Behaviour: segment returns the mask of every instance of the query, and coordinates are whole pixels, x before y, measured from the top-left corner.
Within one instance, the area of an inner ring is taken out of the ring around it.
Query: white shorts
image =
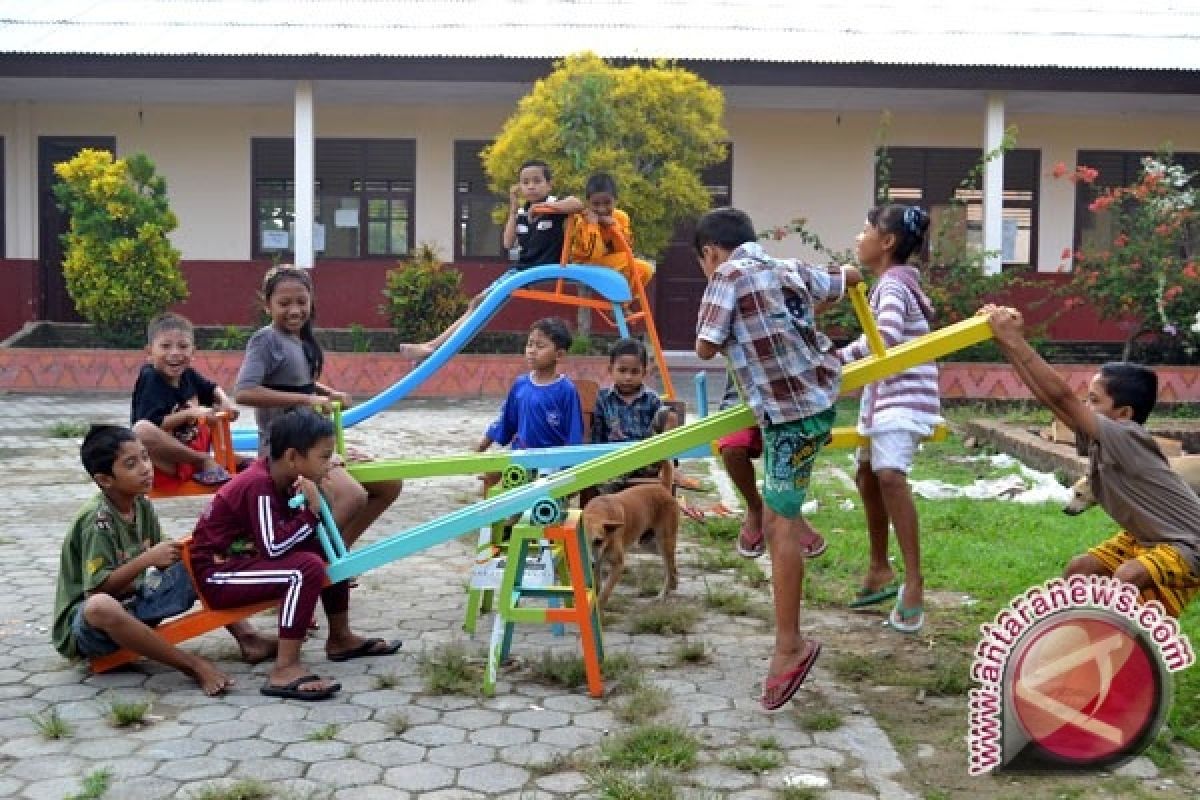
[[[912,431],[911,430],[877,432],[871,435],[869,447],[858,447],[856,455],[857,461],[869,463],[873,472],[889,469],[900,471],[906,474],[910,473],[918,445],[925,435]]]

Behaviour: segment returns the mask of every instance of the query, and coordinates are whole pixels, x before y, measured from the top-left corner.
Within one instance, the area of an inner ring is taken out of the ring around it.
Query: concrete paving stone
[[[33,686],[45,687],[79,683],[79,676],[77,671],[73,669],[66,669],[30,674],[24,682]]]
[[[49,704],[45,701],[27,697],[18,697],[0,701],[0,719],[7,719],[17,717],[25,717],[42,712]],[[60,716],[63,713],[60,708]]]
[[[788,749],[814,746],[813,735],[807,731],[783,729],[770,729],[762,732],[762,738],[772,737],[781,748]]]
[[[72,754],[85,758],[98,760],[108,758],[115,758],[127,755],[138,749],[138,743],[128,739],[109,736],[101,739],[86,739],[80,736],[71,748]]]
[[[307,763],[276,756],[260,758],[249,758],[237,762],[231,774],[235,778],[257,780],[271,784],[282,780],[299,778],[305,775],[311,765]]]
[[[415,763],[391,768],[386,770],[383,781],[386,785],[412,792],[425,792],[448,787],[452,785],[456,777],[456,771],[443,766],[425,763]]]
[[[763,727],[765,723],[764,716],[761,712],[756,713],[751,711],[741,710],[719,711],[708,713],[705,718],[708,725],[719,728],[726,728],[736,730],[757,730]]]
[[[237,761],[241,760],[259,758],[268,758],[277,754],[283,749],[284,744],[257,737],[250,739],[240,739],[217,743],[208,755],[218,758],[224,758]]]
[[[346,759],[325,761],[311,765],[306,776],[323,787],[341,788],[353,786],[365,786],[378,783],[383,773],[382,767],[355,759]]]
[[[420,761],[425,757],[426,748],[401,741],[392,740],[355,746],[355,753],[358,758],[368,762],[378,764],[384,767],[391,767],[412,764]]]
[[[601,707],[603,702],[585,695],[570,694],[546,697],[541,705],[548,710],[574,714],[579,713],[587,713],[595,711]]]
[[[604,738],[604,732],[591,728],[572,726],[564,726],[540,731],[538,735],[538,741],[568,749],[576,749],[588,746],[596,743]]]
[[[335,738],[339,740],[353,744],[360,744],[387,741],[394,735],[392,727],[384,723],[372,720],[370,721],[355,722],[339,726]]]
[[[305,741],[309,736],[326,726],[307,720],[289,720],[268,725],[263,728],[259,735],[265,739],[286,744],[291,743]]]
[[[431,709],[411,705],[403,707],[385,707],[375,711],[373,718],[386,724],[398,717],[403,717],[410,727],[435,723],[440,719],[441,714]]]
[[[875,800],[875,796],[852,791],[838,790],[834,789],[824,793],[821,800]]]
[[[708,789],[726,791],[733,791],[743,789],[753,785],[757,782],[756,778],[744,772],[718,764],[711,764],[694,770],[688,773],[688,779]]]
[[[334,740],[326,740],[324,741],[307,741],[294,743],[286,746],[281,753],[281,757],[288,758],[311,764],[344,758],[352,747],[347,743]]]
[[[569,752],[560,747],[546,743],[534,742],[506,747],[499,752],[500,759],[513,765],[525,767],[535,767],[549,765],[554,763]]]
[[[607,731],[614,729],[618,725],[613,711],[607,710],[600,710],[592,712],[572,715],[572,724],[578,726],[596,729],[596,730]]]
[[[590,784],[584,773],[570,771],[543,776],[536,781],[538,786],[547,791],[572,797],[576,796]]]
[[[840,768],[846,764],[846,755],[839,751],[823,747],[804,747],[788,751],[788,763],[794,766],[815,769],[833,769]]]
[[[334,793],[333,800],[409,800],[412,796],[409,792],[385,786],[362,786],[342,789]]]
[[[734,747],[742,743],[746,733],[744,729],[715,728],[705,727],[702,720],[698,723],[687,725],[688,729],[693,732],[708,747],[716,749]]]
[[[211,742],[222,742],[234,739],[253,738],[263,729],[262,725],[241,719],[225,721],[196,725],[191,735],[192,738],[204,740]]]
[[[463,788],[480,791],[490,796],[503,792],[516,790],[524,786],[530,778],[530,774],[527,770],[507,764],[494,763],[481,766],[470,767],[460,771],[458,778],[458,785]]]
[[[501,725],[497,726],[476,729],[469,732],[467,738],[472,743],[496,747],[502,747],[534,741],[535,733],[527,728]]]
[[[550,728],[564,726],[570,722],[570,716],[561,712],[551,711],[543,709],[515,712],[508,717],[508,724],[517,726],[526,727],[535,730],[544,730]]]
[[[38,735],[38,727],[30,717],[16,717],[8,719],[0,720],[0,741],[6,742],[18,738]]]
[[[146,758],[141,754],[122,758],[101,758],[97,759],[98,768],[110,770],[113,774],[113,785],[118,786],[124,781],[136,777],[147,775],[153,772],[157,765],[155,760]]]
[[[306,718],[311,722],[339,725],[364,721],[371,718],[372,710],[361,705],[356,705],[349,703],[319,703],[311,705],[307,712]]]
[[[438,724],[421,725],[410,728],[400,736],[405,740],[417,744],[428,746],[436,746],[456,743],[464,741],[467,732],[459,728]]]
[[[189,782],[209,778],[219,777],[227,773],[231,765],[231,761],[205,756],[199,756],[174,760],[164,763],[156,770],[156,774],[162,777],[179,781]]]
[[[9,767],[8,776],[27,781],[36,781],[82,774],[89,768],[88,762],[79,757],[62,753],[39,755],[21,758]]]
[[[727,698],[699,692],[693,692],[686,695],[686,708],[691,712],[705,713],[731,709],[732,701]]]
[[[227,721],[244,717],[252,712],[216,704],[184,709],[175,718],[180,722],[201,725]],[[267,720],[257,719],[248,719],[247,722],[267,722]]]
[[[417,705],[439,711],[451,711],[471,708],[476,702],[473,698],[456,695],[431,695],[417,698],[413,701]]]
[[[74,794],[81,789],[81,777],[72,776],[41,780],[28,784],[20,791],[20,796],[29,800],[61,800]]]
[[[488,698],[483,702],[482,706],[487,709],[503,712],[519,711],[528,709],[529,705],[528,698],[510,694],[502,694],[498,691],[495,697]]]
[[[78,677],[82,679],[86,678],[87,683],[103,690],[136,687],[142,686],[149,678],[145,673],[128,670],[124,671],[119,670],[98,675],[86,675],[79,673]]]
[[[31,673],[24,669],[8,668],[0,669],[0,684],[5,684],[24,683],[28,678]]]
[[[184,724],[174,720],[166,720],[151,725],[147,725],[137,729],[128,729],[120,731],[122,735],[126,735],[136,740],[147,742],[152,741],[160,741],[172,739],[189,738],[196,727],[189,724]]]
[[[353,696],[353,702],[369,709],[378,709],[382,707],[399,706],[409,706],[412,702],[412,695],[405,691],[401,691],[396,688],[390,689],[380,689],[356,692]]]
[[[23,758],[38,755],[48,755],[65,752],[70,749],[71,743],[68,738],[48,740],[44,738],[39,734],[33,733],[4,742],[0,747],[0,754],[14,758]]]
[[[0,687],[0,701],[16,698],[28,697],[32,697],[38,689],[34,686],[22,685],[10,685]]]
[[[458,743],[430,748],[427,754],[428,760],[445,766],[461,768],[492,762],[495,758],[495,748],[465,743]]]
[[[500,725],[503,719],[502,715],[497,712],[477,709],[468,709],[466,710],[448,712],[442,715],[441,723],[449,726],[462,728],[468,731],[475,731]]]
[[[542,791],[537,789],[532,790],[524,788],[518,791],[494,796],[497,800],[558,800],[557,796],[549,792]]]
[[[214,748],[214,742],[210,740],[188,737],[190,738],[165,739],[152,742],[142,747],[140,752],[144,757],[160,759],[180,759],[208,755]]]
[[[733,793],[728,795],[729,800],[774,800],[780,796],[779,793],[763,789],[754,789],[746,791]],[[821,794],[822,800],[826,797]]]
[[[422,800],[484,800],[485,795],[465,789],[453,787],[432,792],[421,794]]]

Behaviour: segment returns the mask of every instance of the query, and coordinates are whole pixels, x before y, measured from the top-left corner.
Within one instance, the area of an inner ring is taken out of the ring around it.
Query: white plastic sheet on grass
[[[968,485],[957,485],[938,480],[914,480],[910,482],[913,493],[927,499],[948,499],[955,498],[992,499],[1027,504],[1057,503],[1064,504],[1071,499],[1071,489],[1060,484],[1054,474],[1033,470],[1007,454],[967,457],[954,460],[971,461],[986,461],[993,469],[1006,469],[1017,466],[1017,472],[990,479],[978,479]]]

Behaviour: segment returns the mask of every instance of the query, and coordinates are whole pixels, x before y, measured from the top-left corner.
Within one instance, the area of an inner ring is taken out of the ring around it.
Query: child
[[[763,518],[763,501],[756,485],[756,478],[753,460],[761,456],[763,449],[761,429],[756,425],[719,438],[716,443],[724,468],[746,504],[746,511],[735,546],[738,553],[746,558],[758,558],[765,552],[766,546],[762,528]],[[727,380],[725,392],[719,405],[720,411],[742,404],[736,381],[731,375]],[[806,557],[811,558],[821,555],[825,549],[824,539],[813,531],[806,545]]]
[[[867,385],[861,395],[857,431],[870,438],[870,446],[858,449],[856,482],[862,498],[869,536],[869,563],[864,581],[848,606],[858,608],[897,598],[885,624],[898,632],[913,634],[922,629],[924,618],[918,516],[907,479],[920,440],[930,435],[941,421],[937,366],[931,361]],[[889,349],[931,332],[934,315],[931,303],[920,287],[919,271],[907,263],[911,255],[921,253],[929,223],[929,214],[917,207],[891,204],[872,208],[856,241],[858,263],[878,278],[868,301],[880,335]],[[897,589],[888,557],[889,525],[895,534],[904,563],[904,583]],[[871,354],[864,335],[837,353],[844,364]]]
[[[1085,402],[1075,396],[1060,374],[1023,339],[1022,316],[1016,309],[987,305],[979,313],[987,316],[1001,350],[1033,395],[1087,443],[1090,484],[1097,501],[1124,530],[1070,560],[1063,575],[1108,575],[1139,587],[1143,601],[1158,600],[1170,615],[1178,618],[1200,590],[1200,499],[1173,469],[1144,425],[1157,400],[1157,374],[1145,367],[1125,362],[1107,363],[1092,377]]]
[[[191,367],[194,345],[192,323],[182,316],[168,312],[154,317],[147,326],[147,350],[149,362],[141,367],[132,397],[131,422],[134,433],[147,448],[155,467],[155,488],[170,489],[189,479],[210,487],[226,482],[232,476],[210,456],[211,436],[207,428],[197,425],[201,419],[212,419],[217,412],[225,411],[234,420],[239,414],[223,390]]]
[[[540,160],[528,160],[521,165],[517,183],[510,188],[510,209],[503,232],[503,247],[511,253],[517,251],[514,267],[518,271],[541,265],[560,263],[564,243],[565,221],[569,215],[583,211],[583,203],[573,196],[560,199],[551,196],[552,184],[552,172],[548,164]],[[460,327],[470,313],[490,291],[490,287],[472,298],[466,312],[445,331],[433,340],[421,343],[403,343],[398,348],[398,352],[417,361],[427,358]]]
[[[527,449],[581,444],[583,439],[581,406],[577,391],[569,379],[557,370],[571,343],[571,335],[564,320],[553,317],[539,320],[532,325],[524,352],[531,371],[517,378],[502,405],[499,417],[490,425],[477,447],[478,452],[486,451],[493,443],[504,445],[512,444],[514,449]]]
[[[326,571],[323,552],[316,535],[321,498],[318,487],[328,476],[334,451],[334,433],[332,421],[307,408],[300,408],[276,418],[271,424],[269,457],[257,461],[219,491],[203,513],[193,534],[192,561],[199,590],[212,608],[231,608],[271,599],[282,599],[279,614],[279,641],[276,662],[260,692],[265,695],[310,701],[326,699],[338,691],[340,685],[312,674],[300,661],[299,653],[319,596],[330,624],[326,652],[331,661],[395,654],[401,642],[359,638],[349,627],[349,585],[344,581],[325,587]],[[293,493],[304,494],[306,508],[292,509],[288,502]]]
[[[234,680],[203,657],[178,650],[151,630],[164,619],[186,612],[197,600],[192,582],[181,560],[180,542],[164,541],[158,519],[145,495],[153,485],[154,467],[146,448],[127,427],[93,425],[83,440],[80,460],[101,491],[78,512],[63,542],[56,594],[52,638],[56,650],[68,658],[95,658],[124,648],[179,670],[193,679],[207,695],[215,695],[232,686]],[[276,643],[258,635],[247,622],[227,627],[238,642],[244,659],[254,664],[273,655]]]
[[[348,395],[318,382],[323,367],[323,353],[313,333],[314,304],[312,280],[309,271],[289,265],[281,265],[268,271],[264,278],[262,297],[272,324],[257,331],[247,343],[245,359],[236,380],[235,397],[239,403],[254,407],[259,434],[259,456],[270,453],[270,424],[293,407],[308,406],[327,411],[333,401],[349,407],[351,400]],[[403,487],[400,481],[373,482],[363,488],[339,464],[323,478],[321,487],[328,497],[335,520],[347,545],[352,544],[395,500]]]
[[[654,267],[648,262],[634,257],[632,249],[633,237],[629,215],[616,207],[617,189],[614,179],[606,173],[595,173],[588,180],[585,188],[586,210],[575,216],[572,223],[569,259],[571,263],[603,266],[616,269],[631,283],[636,273],[645,286],[654,274]]]
[[[729,362],[762,429],[766,459],[763,487],[763,527],[772,559],[772,579],[775,610],[775,646],[760,703],[768,712],[780,709],[796,694],[820,653],[820,643],[799,633],[799,611],[802,599],[805,552],[802,535],[816,533],[800,514],[815,457],[830,436],[840,382],[840,366],[827,337],[816,329],[813,318],[815,301],[840,298],[846,286],[858,283],[862,277],[852,266],[833,273],[792,260],[773,259],[761,248],[751,219],[742,211],[726,207],[705,214],[696,227],[694,246],[708,283],[699,310],[695,351],[705,361],[722,351]]]

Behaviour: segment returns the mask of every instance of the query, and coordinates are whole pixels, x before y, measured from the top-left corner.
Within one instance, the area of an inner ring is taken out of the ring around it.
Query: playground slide
[[[457,537],[498,520],[558,499],[650,463],[674,456],[756,423],[749,406],[741,405],[716,413],[695,422],[595,458],[569,470],[555,474],[469,506],[339,557],[331,553],[329,575],[331,580],[339,581]],[[928,335],[849,365],[843,370],[842,391],[852,391],[870,382],[925,362],[931,361],[991,337],[991,329],[984,317],[972,317]]]
[[[372,398],[343,412],[343,426],[350,427],[388,408],[406,397],[444,365],[480,332],[511,296],[513,292],[531,284],[561,279],[580,283],[610,302],[614,303],[614,314],[623,319],[619,304],[629,302],[631,298],[629,284],[616,270],[599,267],[544,265],[507,275],[495,283],[485,299],[467,318],[462,326],[442,345],[404,377]],[[234,449],[243,453],[257,450],[257,430],[253,428],[236,428],[232,432]]]

